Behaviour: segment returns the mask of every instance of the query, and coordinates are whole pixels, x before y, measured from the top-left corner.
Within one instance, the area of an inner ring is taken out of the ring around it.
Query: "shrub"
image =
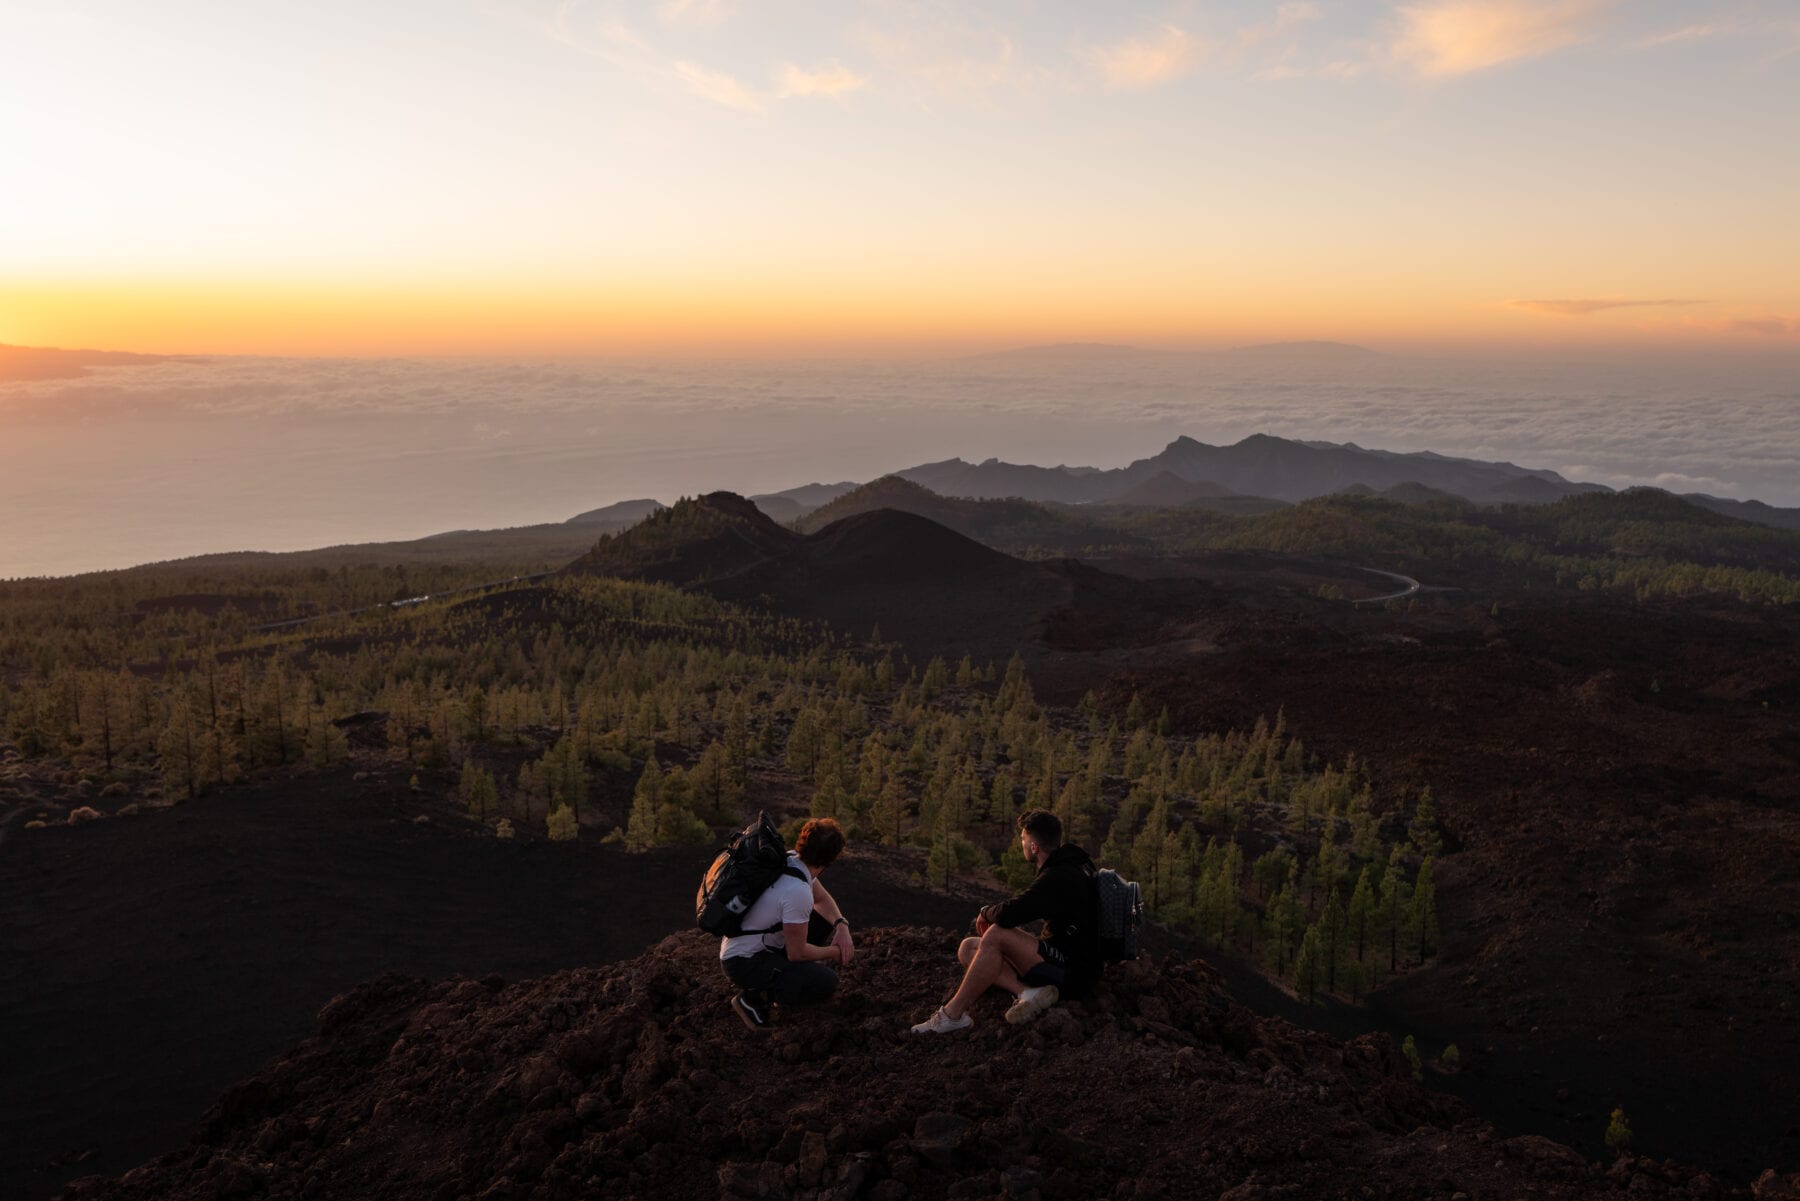
[[[503,840],[512,840],[515,836],[515,830],[509,819],[501,817],[496,824],[494,832],[496,838]]]
[[[1401,1049],[1411,1068],[1413,1077],[1416,1081],[1422,1079],[1422,1059],[1413,1036],[1408,1034],[1403,1041]]]
[[[1460,1068],[1460,1051],[1454,1043],[1446,1046],[1438,1058],[1438,1063],[1441,1070],[1448,1074],[1455,1074]]]
[[[546,818],[547,835],[551,841],[572,841],[578,837],[578,821],[568,805],[558,805]]]
[[[88,806],[80,806],[69,812],[66,823],[70,825],[78,825],[100,819],[103,815],[95,808]]]
[[[35,819],[27,821],[24,825],[24,828],[29,830],[46,828],[47,822]]]
[[[127,785],[121,781],[113,781],[105,785],[100,792],[100,796],[104,798],[114,798],[126,795],[129,790]]]
[[[1604,1136],[1605,1146],[1615,1154],[1623,1154],[1629,1150],[1633,1137],[1633,1133],[1626,1115],[1621,1107],[1615,1107],[1611,1114]]]

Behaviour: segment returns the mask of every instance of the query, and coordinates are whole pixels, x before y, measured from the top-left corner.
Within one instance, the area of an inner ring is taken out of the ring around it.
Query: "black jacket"
[[[1095,866],[1085,851],[1073,844],[1064,844],[1050,853],[1031,885],[1021,894],[1005,902],[986,907],[981,915],[992,924],[1014,928],[1044,918],[1046,940],[1066,955],[1071,973],[1090,978],[1098,976],[1102,965],[1098,931],[1098,889]]]

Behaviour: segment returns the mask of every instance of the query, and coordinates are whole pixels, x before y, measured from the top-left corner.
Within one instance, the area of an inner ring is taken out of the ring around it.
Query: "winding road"
[[[1424,590],[1424,586],[1418,580],[1402,574],[1365,567],[1359,569],[1369,573],[1384,577],[1404,586],[1401,590],[1374,597],[1355,599],[1352,604],[1376,604],[1393,600],[1410,598]]]

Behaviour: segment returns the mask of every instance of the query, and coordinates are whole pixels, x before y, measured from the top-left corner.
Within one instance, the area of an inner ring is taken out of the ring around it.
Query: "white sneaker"
[[[934,1012],[931,1018],[924,1022],[912,1026],[911,1031],[916,1034],[943,1034],[968,1029],[973,1025],[972,1016],[966,1014],[959,1018],[953,1018],[941,1007]]]
[[[1059,990],[1053,985],[1026,988],[1020,993],[1017,1000],[1006,1012],[1005,1019],[1010,1024],[1023,1024],[1033,1020],[1059,1000]]]

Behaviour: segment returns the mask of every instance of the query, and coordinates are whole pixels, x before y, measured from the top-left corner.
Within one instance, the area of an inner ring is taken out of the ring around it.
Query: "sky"
[[[1800,154],[1800,0],[1481,0],[1087,3],[1016,0],[504,0],[360,1],[0,0],[0,343],[166,352],[333,355],[912,353],[1073,340],[1200,348],[1270,340],[1337,339],[1381,347],[1800,346]]]

